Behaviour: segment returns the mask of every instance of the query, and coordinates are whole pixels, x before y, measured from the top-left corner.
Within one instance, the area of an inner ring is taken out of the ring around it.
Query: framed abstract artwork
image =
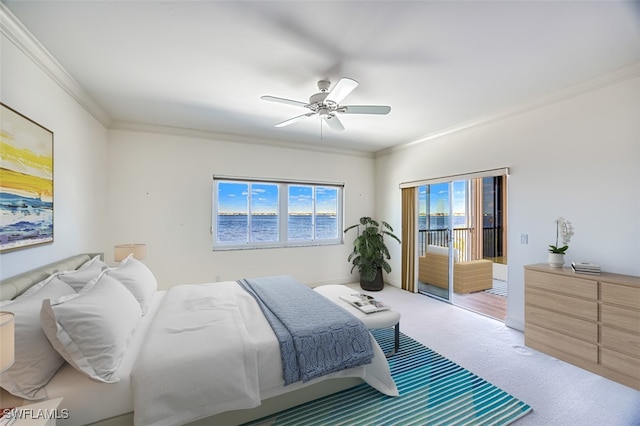
[[[47,129],[4,104],[0,103],[0,252],[34,246],[53,242],[54,220],[53,187],[53,132]]]

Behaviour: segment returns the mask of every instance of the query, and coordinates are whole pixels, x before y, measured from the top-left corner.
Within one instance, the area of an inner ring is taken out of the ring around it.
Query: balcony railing
[[[502,250],[502,227],[483,228],[483,252],[481,258],[495,258],[503,255]],[[429,230],[419,230],[418,242],[419,246],[419,256],[425,255],[427,245],[435,245],[449,248],[450,240],[448,229],[431,229]],[[459,261],[466,261],[471,260],[471,252],[472,228],[455,228],[453,231],[453,245],[458,251]]]

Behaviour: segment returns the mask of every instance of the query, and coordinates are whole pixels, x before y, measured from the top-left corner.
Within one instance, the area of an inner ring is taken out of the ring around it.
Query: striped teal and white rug
[[[529,413],[533,409],[528,405],[405,335],[401,334],[400,351],[388,359],[392,375],[400,392],[400,397],[387,397],[365,384],[289,409],[251,424],[264,424],[276,426],[302,425],[306,426],[361,425],[507,425]],[[372,332],[386,353],[393,347],[393,329]]]

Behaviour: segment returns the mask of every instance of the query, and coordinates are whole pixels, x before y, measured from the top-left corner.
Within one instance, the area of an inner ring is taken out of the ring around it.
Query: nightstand
[[[17,416],[16,421],[12,423],[12,426],[56,426],[56,418],[61,418],[66,413],[58,408],[63,399],[64,398],[57,398],[16,407],[16,411],[20,411]]]

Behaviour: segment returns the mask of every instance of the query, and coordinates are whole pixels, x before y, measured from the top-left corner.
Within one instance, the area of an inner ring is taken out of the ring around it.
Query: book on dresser
[[[584,274],[601,275],[601,267],[595,263],[589,262],[575,262],[575,261],[570,264],[572,269],[575,273]]]

